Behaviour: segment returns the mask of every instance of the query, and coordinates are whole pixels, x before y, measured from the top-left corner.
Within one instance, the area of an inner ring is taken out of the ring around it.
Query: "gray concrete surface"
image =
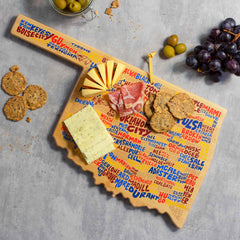
[[[114,10],[112,20],[104,14],[105,9],[110,6],[111,0],[96,0],[94,6],[100,16],[89,23],[82,24],[79,19],[70,19],[59,15],[52,9],[47,0],[1,1],[0,16],[0,76],[4,75],[12,65],[17,64],[29,83],[41,85],[48,93],[48,103],[42,108],[35,111],[28,111],[27,116],[32,119],[31,124],[25,121],[13,122],[7,120],[1,110],[0,115],[0,240],[80,240],[106,240],[117,239],[121,240],[150,239],[186,240],[223,239],[233,240],[240,239],[240,194],[239,190],[240,176],[239,120],[240,116],[240,78],[227,75],[225,80],[215,84],[209,83],[205,78],[190,70],[184,65],[186,54],[165,61],[157,55],[152,63],[155,75],[228,109],[228,112],[221,130],[212,163],[194,204],[182,230],[175,228],[168,217],[144,208],[133,208],[128,201],[119,196],[114,198],[101,186],[95,186],[92,175],[84,172],[67,159],[66,151],[59,149],[52,138],[52,132],[80,73],[80,68],[10,35],[10,30],[15,18],[19,13],[36,20],[57,30],[140,68],[147,70],[147,65],[143,58],[148,53],[162,48],[165,40],[169,35],[177,33],[181,42],[185,42],[189,50],[199,44],[201,37],[208,33],[211,28],[227,17],[233,17],[240,24],[240,6],[238,1],[231,0],[227,1],[206,0],[162,1],[151,0],[145,1],[134,0],[128,1],[120,0],[120,8]],[[0,102],[2,108],[9,96],[0,90]]]

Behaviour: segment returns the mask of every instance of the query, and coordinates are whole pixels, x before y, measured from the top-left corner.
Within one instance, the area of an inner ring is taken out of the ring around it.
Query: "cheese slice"
[[[74,140],[76,144],[80,150],[84,158],[88,164],[114,150],[115,148],[113,144],[113,140],[102,121],[100,119],[98,115],[93,108],[88,104],[87,106],[64,121],[65,124]]]
[[[114,62],[113,60],[109,60],[109,62],[108,60],[106,64],[107,66],[107,86],[110,87],[112,83],[113,71],[114,66]]]
[[[85,97],[90,97],[94,96],[103,92],[105,92],[105,90],[103,89],[93,89],[83,88],[82,91],[82,96]]]
[[[99,71],[102,79],[105,86],[107,86],[107,81],[106,68],[106,64],[104,63],[97,65]]]
[[[88,76],[89,76],[96,82],[104,88],[107,89],[107,87],[106,87],[101,79],[101,78],[98,73],[96,69],[94,68],[92,69],[88,72]]]
[[[98,84],[99,83],[94,82],[87,78],[85,78],[83,84],[84,87],[91,87],[91,88],[104,90],[106,89]]]
[[[118,82],[120,76],[125,68],[125,65],[121,63],[118,63],[114,74],[114,77],[113,77],[111,85],[113,85]]]

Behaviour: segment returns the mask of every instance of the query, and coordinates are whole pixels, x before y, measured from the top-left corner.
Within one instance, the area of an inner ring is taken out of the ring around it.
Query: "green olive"
[[[90,1],[91,0],[79,0],[77,1],[81,4],[82,8],[83,8],[87,7]]]
[[[70,3],[68,7],[70,11],[75,13],[76,12],[80,11],[81,9],[81,4],[77,1],[72,1],[74,2]]]
[[[67,5],[69,5],[69,4],[74,2],[76,0],[66,0]]]
[[[166,45],[163,50],[163,54],[168,58],[174,57],[175,55],[175,51],[173,47],[169,45]]]
[[[54,5],[55,3],[56,7],[62,10],[66,8],[67,4],[65,0],[54,0]]]
[[[168,39],[167,43],[172,46],[173,46],[173,47],[177,45],[178,41],[178,36],[176,35],[171,35]]]
[[[186,45],[184,43],[180,43],[175,46],[175,50],[176,54],[180,54],[184,53],[187,49]]]

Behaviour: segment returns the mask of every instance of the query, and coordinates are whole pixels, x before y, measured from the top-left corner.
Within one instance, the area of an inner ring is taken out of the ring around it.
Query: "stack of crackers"
[[[189,117],[193,114],[194,110],[194,103],[187,93],[179,93],[174,96],[166,92],[158,92],[160,93],[150,95],[144,106],[144,111],[149,120],[149,124],[153,131],[160,133],[168,132],[176,124],[177,120],[182,119]]]
[[[14,121],[19,121],[23,119],[28,109],[33,110],[40,108],[46,103],[47,99],[47,94],[45,90],[41,87],[37,85],[29,85],[26,89],[27,83],[26,78],[22,73],[18,72],[19,67],[15,65],[9,69],[11,71],[4,75],[2,79],[2,89],[8,94],[12,96],[5,104],[3,110],[5,115],[7,119]]]

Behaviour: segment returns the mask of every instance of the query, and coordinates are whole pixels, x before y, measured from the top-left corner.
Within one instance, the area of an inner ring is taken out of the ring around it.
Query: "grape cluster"
[[[210,75],[213,81],[219,81],[221,76],[222,72],[228,72],[240,77],[240,25],[236,25],[236,21],[232,18],[228,18],[220,23],[219,27],[215,28],[211,30],[209,35],[203,44],[196,46],[191,54],[187,56],[186,60],[186,64],[190,67],[196,70],[201,73]]]

